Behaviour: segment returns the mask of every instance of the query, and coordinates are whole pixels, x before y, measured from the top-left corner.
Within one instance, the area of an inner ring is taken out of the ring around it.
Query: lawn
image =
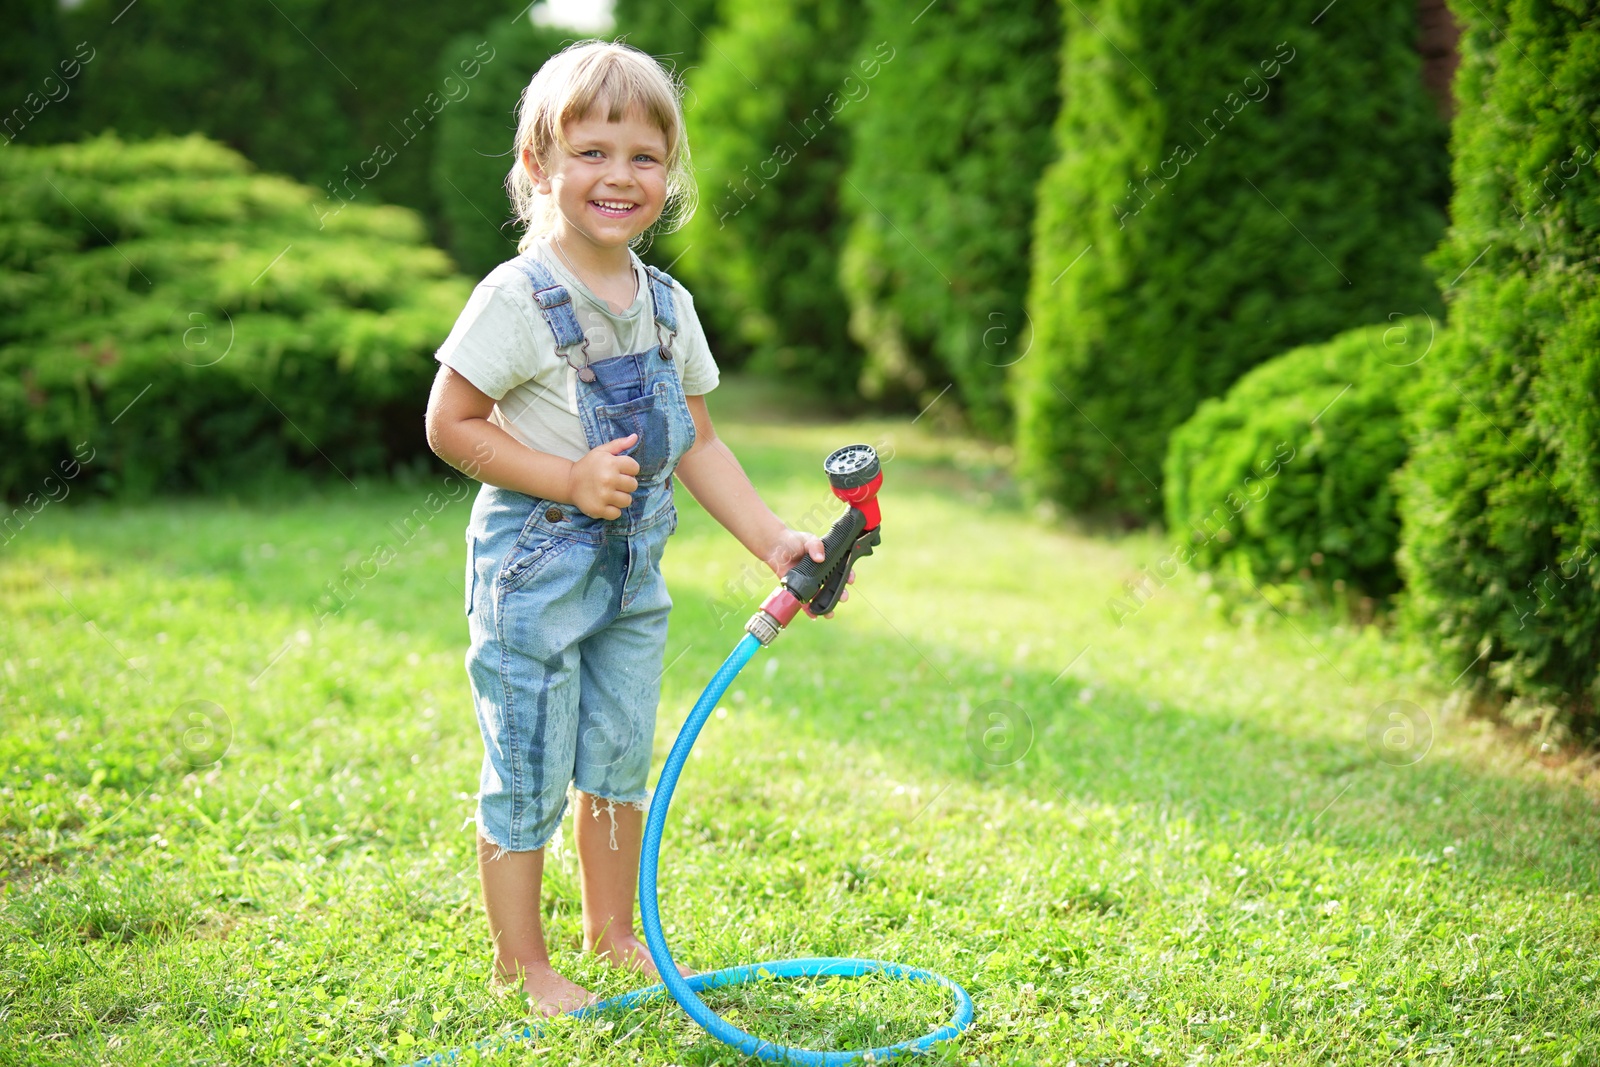
[[[977,1002],[974,1026],[929,1061],[991,1064],[1600,1063],[1597,795],[1575,769],[1462,714],[1458,693],[1393,636],[1259,603],[1227,620],[1197,576],[1182,572],[1130,612],[1106,606],[1167,550],[1156,536],[1083,535],[1024,511],[1005,477],[1006,455],[925,418],[843,423],[790,416],[750,385],[731,380],[710,399],[720,428],[769,502],[791,523],[832,513],[820,460],[833,446],[864,439],[885,455],[884,540],[833,621],[799,620],[739,678],[701,737],[672,809],[662,856],[663,918],[679,959],[701,969],[796,955],[863,955],[935,970],[964,985]],[[481,749],[462,664],[465,486],[441,468],[427,478],[135,506],[50,504],[0,551],[0,768],[0,1063],[402,1063],[524,1024],[518,998],[494,995],[470,824]],[[681,524],[664,561],[675,604],[657,737],[657,759],[772,580],[682,491]],[[948,1000],[932,988],[867,978],[729,992],[710,1000],[746,1029],[787,1042],[847,1049],[919,1035],[949,1016]],[[666,1004],[601,1020],[563,1020],[485,1063],[699,1065],[741,1062]],[[567,833],[546,864],[547,928],[558,967],[606,995],[645,984],[581,956],[575,856]]]

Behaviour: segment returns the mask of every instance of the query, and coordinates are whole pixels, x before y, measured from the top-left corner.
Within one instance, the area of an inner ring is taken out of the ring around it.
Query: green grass
[[[861,955],[933,969],[963,983],[977,1001],[976,1023],[932,1063],[1599,1063],[1596,796],[1570,773],[1545,767],[1485,724],[1460,716],[1448,684],[1392,638],[1309,615],[1284,620],[1265,606],[1236,625],[1223,620],[1194,576],[1182,573],[1118,626],[1105,604],[1165,551],[1154,537],[1083,537],[1025,514],[1003,476],[1006,456],[931,423],[787,421],[738,381],[711,397],[721,430],[774,508],[792,522],[828,500],[819,459],[836,444],[867,439],[885,451],[884,547],[860,567],[853,598],[827,623],[803,618],[747,668],[702,736],[673,807],[663,852],[663,915],[678,958],[702,969],[793,955]],[[445,484],[328,487],[269,499],[46,507],[0,554],[0,769],[0,1063],[401,1063],[523,1024],[517,998],[494,996],[470,822],[481,749],[464,676],[463,531],[469,501],[457,499],[405,539],[391,526]],[[657,760],[770,581],[686,494],[665,564],[675,601]],[[712,1002],[761,1035],[814,1046],[855,1047],[919,1035],[948,1016],[946,998],[928,987],[863,979],[728,991]],[[539,1042],[490,1057],[496,1063],[721,1064],[742,1061],[666,1004],[600,1021],[561,1021]],[[571,834],[547,864],[546,921],[558,967],[606,995],[643,984],[583,958]],[[1385,753],[1383,704],[1409,700],[1432,725],[1431,747]],[[381,557],[333,614],[326,584]],[[216,728],[180,717],[209,701]]]

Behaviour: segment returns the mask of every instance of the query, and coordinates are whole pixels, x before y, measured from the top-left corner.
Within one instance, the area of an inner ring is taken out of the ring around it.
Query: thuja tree
[[[850,141],[838,118],[844,110],[860,105],[868,80],[884,59],[872,50],[858,55],[862,16],[857,5],[837,0],[729,0],[688,82],[690,107],[687,119],[699,188],[699,209],[689,225],[664,241],[664,257],[697,294],[697,306],[710,331],[723,343],[718,360],[735,364],[747,353],[756,365],[837,396],[855,393],[862,355],[847,332],[847,304],[839,282],[839,257],[848,222],[838,199]]]
[[[1595,732],[1600,684],[1600,318],[1600,177],[1600,47],[1600,12],[1594,5],[1465,0],[1450,5],[1465,26],[1453,138],[1455,190],[1448,237],[1431,261],[1449,298],[1451,330],[1425,364],[1428,388],[1413,427],[1412,458],[1403,474],[1401,569],[1409,585],[1408,616],[1444,652],[1447,671],[1514,699],[1505,708],[1512,719],[1549,721],[1555,712],[1584,732]]]
[[[1244,371],[1274,354],[1398,313],[1438,312],[1438,296],[1420,258],[1440,238],[1446,183],[1445,130],[1422,83],[1413,0],[1331,8],[1313,20],[1303,4],[1275,0],[1253,8],[1248,19],[1222,0],[1105,0],[1067,13],[1062,54],[1062,107],[1054,132],[1059,156],[1041,180],[1029,298],[1034,348],[1017,366],[1019,470],[1032,493],[1076,510],[1106,512],[1134,522],[1159,515],[1161,464],[1169,433],[1206,397],[1219,395]]]
[[[851,159],[842,198],[854,217],[844,256],[845,286],[851,302],[853,333],[869,354],[864,386],[872,393],[934,394],[951,382],[976,427],[998,436],[1010,428],[1005,369],[1025,356],[1028,332],[1024,315],[1035,186],[1051,152],[1050,131],[1057,107],[1060,5],[1048,0],[1002,6],[969,0],[927,8],[926,0],[873,0],[864,37],[874,49],[881,40],[890,49],[876,77],[864,83],[864,99],[841,115],[852,132]]]

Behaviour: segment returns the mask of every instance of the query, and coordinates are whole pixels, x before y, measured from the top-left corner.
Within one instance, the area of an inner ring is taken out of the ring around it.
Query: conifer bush
[[[1236,595],[1254,596],[1267,586],[1285,583],[1307,586],[1323,599],[1349,602],[1360,596],[1387,598],[1400,588],[1394,561],[1399,525],[1391,479],[1408,454],[1403,422],[1406,399],[1418,380],[1416,365],[1434,341],[1438,323],[1421,316],[1387,325],[1359,328],[1326,342],[1297,348],[1250,370],[1220,398],[1208,399],[1171,435],[1163,479],[1168,526],[1188,561],[1216,572]]]

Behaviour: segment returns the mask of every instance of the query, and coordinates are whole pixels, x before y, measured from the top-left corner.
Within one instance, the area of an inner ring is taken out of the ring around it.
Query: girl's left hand
[[[780,580],[794,564],[807,555],[820,564],[825,558],[825,549],[821,538],[801,531],[787,528],[779,536],[771,552],[765,561]],[[850,594],[847,587],[840,596],[839,603],[847,602]],[[847,577],[847,585],[854,582],[854,572],[853,567]],[[834,612],[828,611],[823,617],[831,618]]]

